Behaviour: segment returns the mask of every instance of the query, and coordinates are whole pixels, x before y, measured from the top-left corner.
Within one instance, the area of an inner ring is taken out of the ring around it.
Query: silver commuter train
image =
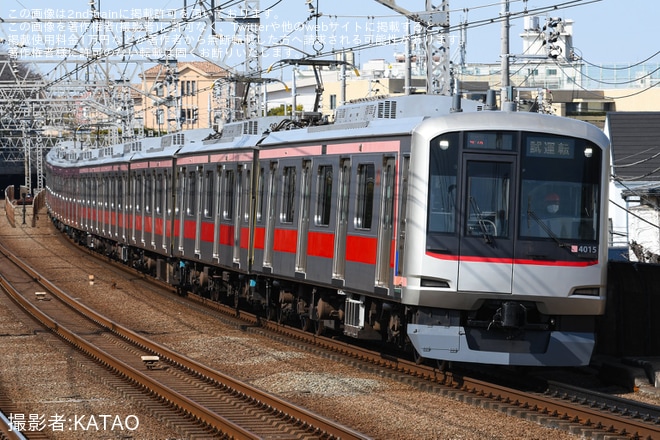
[[[597,127],[571,119],[539,114],[484,110],[479,103],[464,100],[461,111],[453,112],[450,97],[417,95],[348,104],[337,109],[333,123],[294,121],[283,118],[266,118],[227,124],[219,135],[208,130],[194,130],[97,149],[63,144],[49,151],[46,168],[48,211],[56,223],[88,245],[188,290],[216,299],[229,298],[261,308],[266,317],[313,327],[319,332],[328,326],[356,338],[382,340],[400,347],[413,347],[417,358],[505,365],[568,366],[588,364],[595,344],[595,318],[604,313],[607,254],[607,204],[609,141]]]

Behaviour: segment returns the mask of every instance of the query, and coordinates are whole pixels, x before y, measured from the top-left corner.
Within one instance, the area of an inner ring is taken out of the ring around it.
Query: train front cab
[[[408,218],[425,218],[426,222],[408,222],[405,284],[402,302],[415,308],[414,317],[406,331],[420,356],[433,359],[495,364],[540,366],[588,364],[593,350],[595,317],[605,311],[606,221],[608,140],[597,128],[566,119],[532,114],[489,112],[467,122],[459,116],[424,123],[413,142],[411,199],[426,203],[409,203]],[[544,203],[548,196],[564,199],[561,207],[549,221]]]

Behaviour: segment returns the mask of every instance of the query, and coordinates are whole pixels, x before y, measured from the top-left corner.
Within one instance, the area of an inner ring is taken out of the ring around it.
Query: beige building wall
[[[604,90],[604,95],[613,99],[615,102],[616,111],[660,111],[660,90],[657,86],[653,88],[647,89],[634,88],[632,89],[612,89]]]
[[[180,62],[172,67],[158,65],[144,72],[140,87],[142,91],[142,99],[136,107],[136,115],[143,120],[146,134],[158,132],[168,131],[168,127],[177,126],[182,130],[209,127],[214,123],[214,116],[221,113],[221,108],[225,107],[226,103],[222,96],[214,96],[214,82],[224,83],[223,79],[227,77],[227,72],[219,66],[209,62]],[[225,89],[221,86],[219,90]]]

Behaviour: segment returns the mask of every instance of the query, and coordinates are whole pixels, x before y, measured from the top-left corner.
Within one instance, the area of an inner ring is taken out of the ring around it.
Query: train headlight
[[[445,139],[441,140],[440,139],[439,145],[442,150],[446,150],[448,149],[450,145],[449,146],[449,141]]]
[[[591,147],[587,147],[586,149],[585,147],[584,153],[585,157],[590,158],[592,157],[593,153],[593,149]]]

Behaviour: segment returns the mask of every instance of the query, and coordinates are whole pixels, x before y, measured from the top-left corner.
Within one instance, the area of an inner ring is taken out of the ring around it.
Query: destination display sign
[[[552,137],[542,137],[538,136],[534,137],[527,137],[526,151],[527,157],[541,157],[567,159],[573,159],[574,155],[575,147],[573,139]]]

